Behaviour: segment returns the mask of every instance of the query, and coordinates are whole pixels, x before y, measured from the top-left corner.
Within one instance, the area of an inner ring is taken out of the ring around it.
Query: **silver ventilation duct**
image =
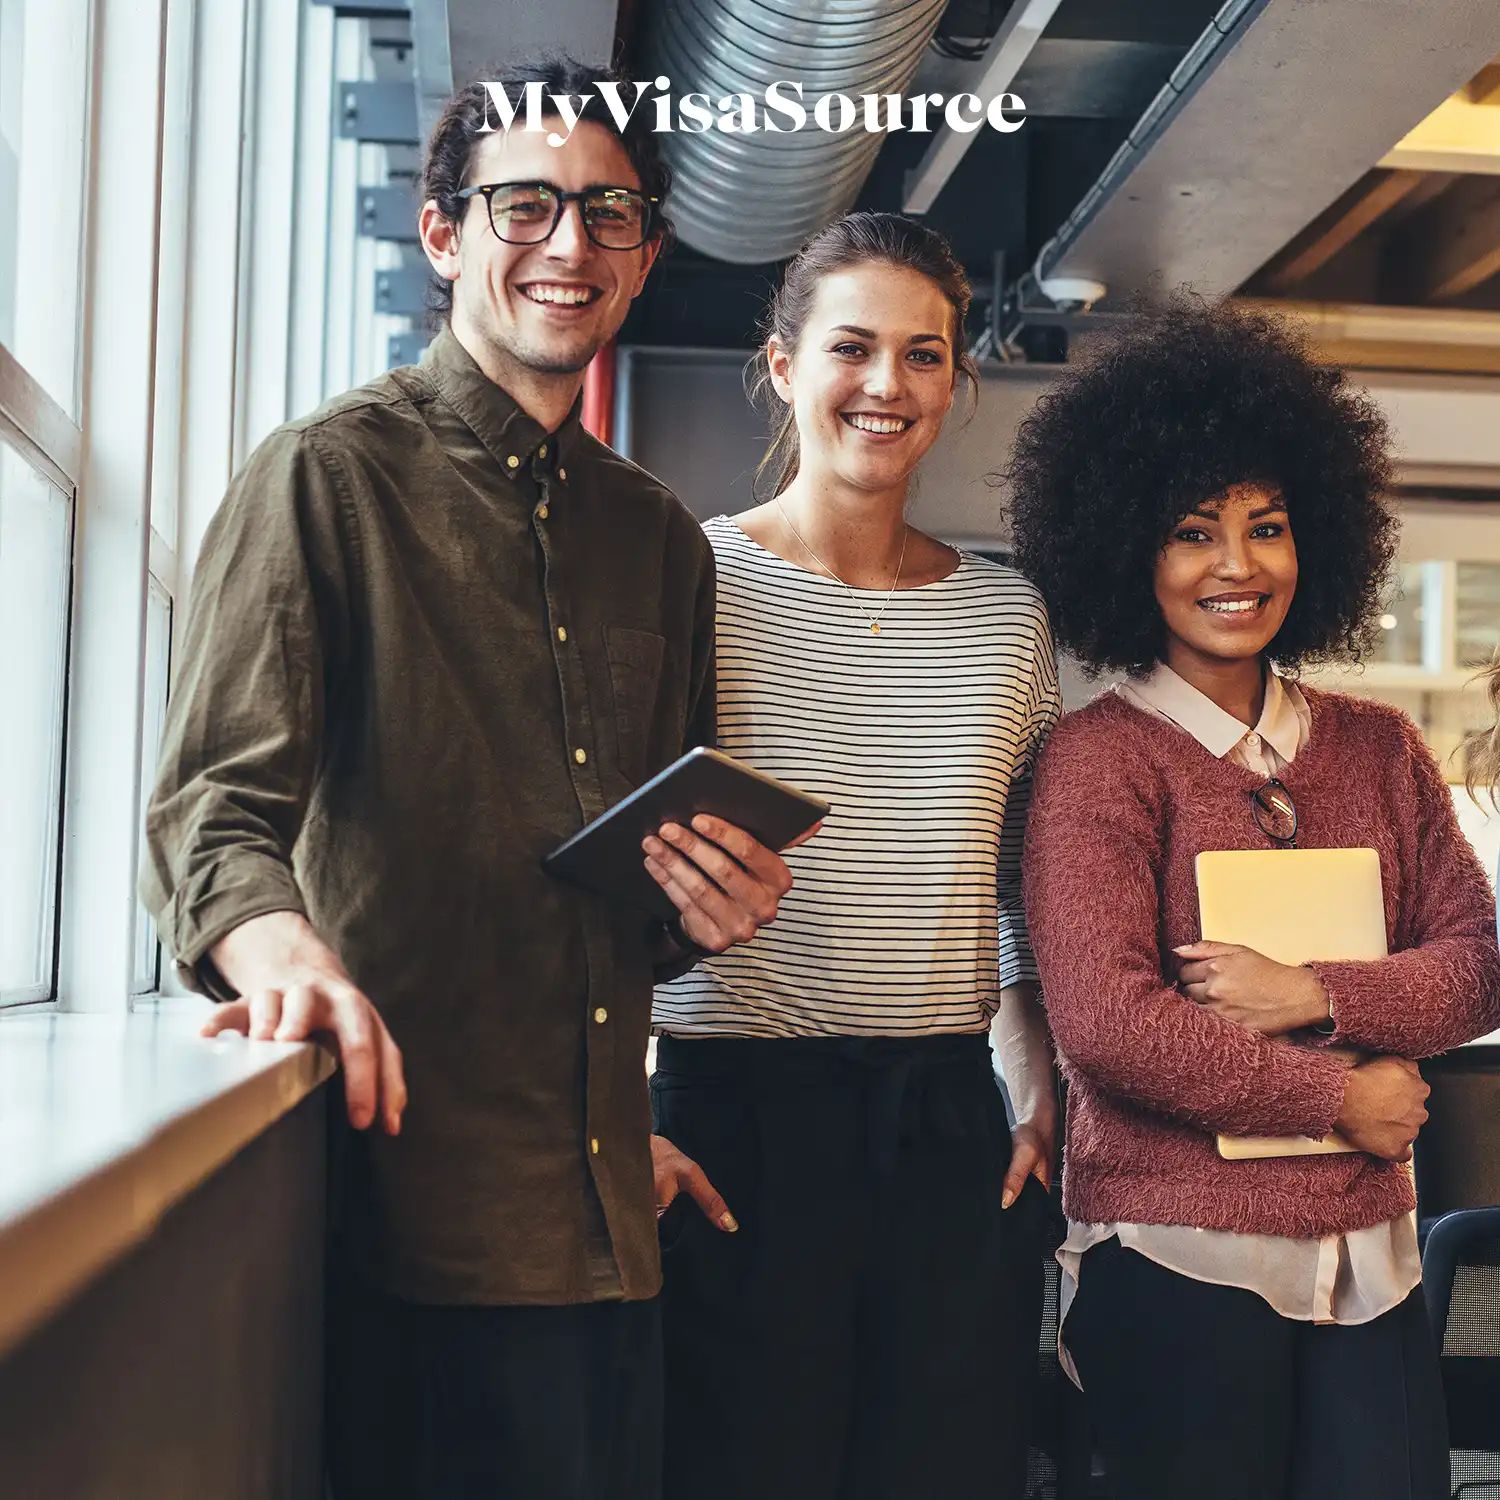
[[[640,77],[668,76],[674,98],[695,91],[714,103],[729,94],[749,93],[759,104],[771,82],[800,81],[809,118],[806,129],[746,134],[710,129],[696,134],[675,129],[660,139],[675,176],[671,204],[681,238],[695,249],[732,263],[777,261],[794,253],[807,237],[852,207],[886,135],[864,130],[862,112],[852,129],[838,135],[820,130],[812,119],[812,107],[822,94],[844,94],[858,106],[861,96],[905,93],[948,0],[665,0],[654,9],[645,37]]]

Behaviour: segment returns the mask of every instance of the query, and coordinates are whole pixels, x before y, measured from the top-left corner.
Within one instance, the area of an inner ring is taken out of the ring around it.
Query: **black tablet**
[[[742,829],[771,849],[782,849],[828,814],[830,805],[717,750],[701,747],[691,750],[543,858],[543,867],[550,873],[665,919],[677,910],[644,867],[643,839],[669,821],[688,827],[696,814],[711,814]]]

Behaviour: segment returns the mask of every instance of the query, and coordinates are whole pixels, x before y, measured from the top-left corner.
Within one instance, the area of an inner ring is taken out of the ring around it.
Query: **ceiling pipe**
[[[801,82],[809,122],[805,128],[750,133],[672,131],[661,136],[664,152],[674,172],[672,211],[682,240],[699,251],[733,263],[752,264],[785,259],[818,230],[853,206],[886,135],[856,127],[840,134],[821,131],[811,119],[812,106],[822,94],[843,94],[857,103],[863,95],[905,94],[945,8],[944,0],[688,0],[665,0],[647,14],[639,77],[668,76],[675,98],[694,91],[714,100],[744,92],[759,102],[773,82]]]

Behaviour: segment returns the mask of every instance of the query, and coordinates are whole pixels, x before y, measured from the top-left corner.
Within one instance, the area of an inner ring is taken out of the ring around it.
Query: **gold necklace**
[[[910,528],[904,525],[903,539],[896,572],[892,585],[878,611],[872,616],[846,581],[823,561],[796,529],[777,496],[775,502],[779,512],[788,529],[807,554],[835,581],[841,585],[852,601],[869,623],[871,633],[877,635],[881,634],[880,618],[885,612],[899,585]]]

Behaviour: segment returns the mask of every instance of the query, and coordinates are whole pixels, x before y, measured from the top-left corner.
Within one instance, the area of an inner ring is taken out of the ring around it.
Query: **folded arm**
[[[1415,866],[1404,872],[1397,925],[1400,950],[1381,960],[1310,963],[1327,993],[1334,1027],[1330,1042],[1414,1059],[1434,1055],[1500,1027],[1500,951],[1496,942],[1494,897],[1473,850],[1459,826],[1450,791],[1414,727],[1404,724],[1407,780],[1402,793],[1414,799],[1418,829]]]
[[[1333,1126],[1343,1104],[1345,1068],[1335,1057],[1263,1037],[1219,1016],[1183,995],[1163,974],[1157,877],[1161,856],[1162,833],[1132,778],[1065,722],[1041,757],[1028,837],[1025,868],[1029,922],[1052,1033],[1065,1063],[1111,1094],[1204,1130],[1238,1134],[1326,1134]]]

